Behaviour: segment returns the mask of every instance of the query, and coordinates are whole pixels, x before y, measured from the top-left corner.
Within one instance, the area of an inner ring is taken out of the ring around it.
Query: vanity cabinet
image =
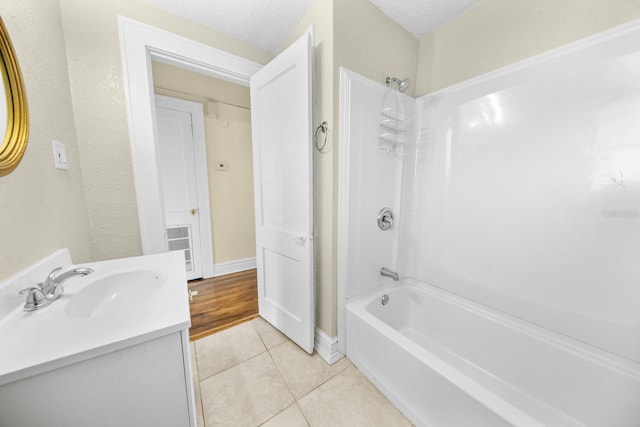
[[[192,390],[188,335],[184,331],[160,337],[57,369],[0,386],[0,426],[40,427],[135,426],[172,427],[195,426],[192,408]]]
[[[189,338],[190,315],[183,253],[175,252],[91,263],[80,266],[73,264],[67,250],[60,250],[0,285],[0,427],[147,427],[195,427],[195,410]],[[73,277],[65,281],[63,295],[48,306],[32,312],[23,312],[24,298],[18,290],[31,286],[60,265],[64,272],[76,267],[91,268],[94,272],[84,277]]]

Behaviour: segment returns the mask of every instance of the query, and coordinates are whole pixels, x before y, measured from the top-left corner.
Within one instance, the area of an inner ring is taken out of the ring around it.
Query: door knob
[[[295,242],[299,244],[304,244],[304,243],[307,239],[307,237],[303,235],[302,235],[295,238]]]
[[[191,214],[194,215],[196,214],[198,210],[196,209],[198,208],[194,208],[190,209]]]

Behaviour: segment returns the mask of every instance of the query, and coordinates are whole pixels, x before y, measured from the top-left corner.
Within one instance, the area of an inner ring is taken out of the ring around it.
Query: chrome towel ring
[[[325,149],[327,145],[328,129],[328,125],[327,121],[323,121],[316,129],[314,135],[314,142],[316,149],[320,152],[324,152]],[[321,146],[319,145],[318,140],[318,136],[321,131],[324,135],[324,140]]]

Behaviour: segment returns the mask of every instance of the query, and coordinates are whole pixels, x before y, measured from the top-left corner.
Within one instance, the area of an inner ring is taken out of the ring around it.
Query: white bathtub
[[[346,333],[347,355],[364,374],[417,425],[432,426],[597,426],[640,427],[640,365],[599,349],[483,306],[424,283],[406,279],[401,284],[378,288],[375,292],[348,302],[346,317]],[[390,296],[387,305],[380,304],[383,294]]]

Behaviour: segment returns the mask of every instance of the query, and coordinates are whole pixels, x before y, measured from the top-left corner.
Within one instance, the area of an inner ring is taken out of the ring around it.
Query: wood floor
[[[193,298],[190,304],[191,317],[190,340],[195,340],[225,329],[251,319],[258,317],[257,275],[254,269],[208,279],[188,282],[189,290],[198,292]]]

